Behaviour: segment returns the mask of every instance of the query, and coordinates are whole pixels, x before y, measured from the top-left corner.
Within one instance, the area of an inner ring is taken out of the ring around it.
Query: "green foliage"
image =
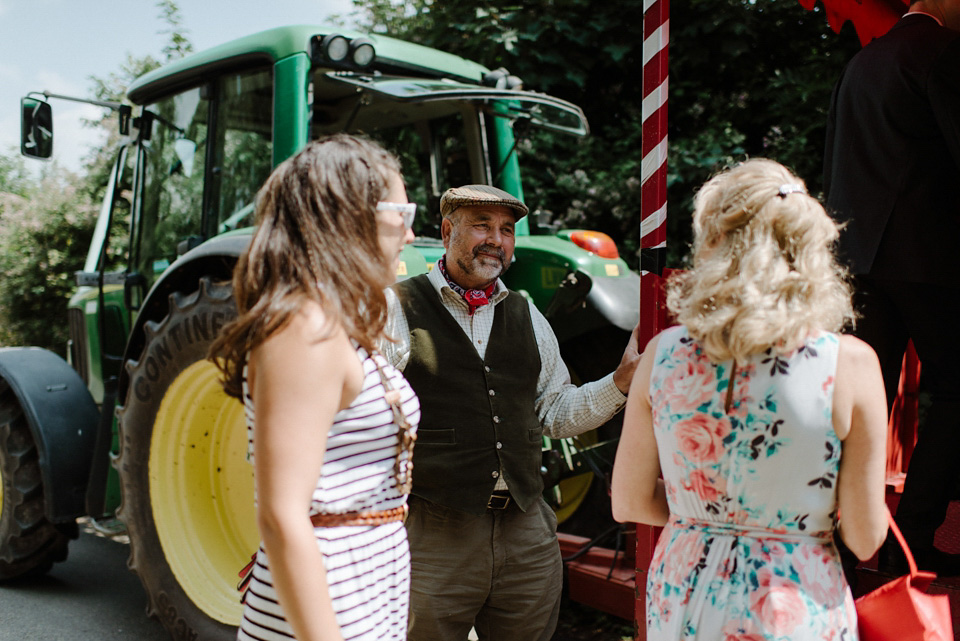
[[[188,39],[179,8],[173,0],[157,0],[156,5],[160,12],[159,17],[165,26],[159,33],[169,35],[169,40],[162,49],[163,62],[150,55],[135,56],[128,53],[126,59],[120,63],[118,70],[103,76],[90,76],[93,98],[105,101],[122,102],[125,98],[127,87],[136,79],[164,63],[173,61],[193,52],[193,45]],[[119,135],[116,112],[105,109],[99,120],[86,122],[90,126],[103,128],[107,133],[107,140],[105,144],[93,150],[86,162],[86,175],[82,189],[93,199],[99,201],[103,196],[103,192],[119,148],[125,141]]]
[[[37,178],[32,176],[15,150],[0,156],[0,271],[5,275],[0,281],[0,345],[37,345],[64,355],[68,336],[66,317],[67,302],[75,287],[74,273],[83,267],[99,207],[113,162],[123,141],[119,135],[116,114],[106,109],[100,120],[87,122],[89,126],[105,128],[108,135],[106,144],[94,150],[86,160],[84,176],[78,178],[53,164],[43,165]],[[92,95],[100,100],[121,101],[131,81],[161,64],[153,56],[128,56],[116,72],[92,79]],[[170,38],[162,53],[166,62],[192,52],[192,46],[186,37],[178,7],[172,0],[158,0],[157,6]],[[129,230],[122,227],[130,209],[121,202],[110,247],[121,247]]]
[[[157,6],[161,12],[159,17],[166,23],[167,27],[158,33],[170,35],[169,41],[162,49],[165,58],[165,62],[173,61],[193,52],[193,47],[187,36],[188,31],[183,26],[183,22],[178,5],[172,0],[157,0]]]
[[[0,200],[0,273],[4,274],[0,284],[0,345],[37,345],[65,356],[68,333],[66,319],[67,301],[75,286],[73,273],[82,268],[96,219],[96,208],[78,188],[79,180],[71,174],[55,168],[36,184],[25,190],[21,197]],[[0,164],[11,160],[4,158]]]
[[[592,136],[578,145],[552,134],[533,134],[521,146],[526,201],[554,223],[600,229],[617,239],[625,258],[636,267],[639,241],[641,137],[643,3],[632,0],[540,0],[464,3],[453,0],[415,0],[399,3],[388,0],[354,0],[360,26],[454,53],[494,68],[504,67],[525,80],[525,88],[549,93],[581,105],[591,124]],[[851,29],[838,36],[829,30],[822,11],[807,12],[794,0],[688,0],[671,4],[669,64],[668,265],[679,266],[689,240],[691,197],[712,173],[746,157],[769,156],[789,166],[808,182],[812,193],[820,191],[824,128],[831,88],[843,65],[860,46]]]
[[[689,215],[695,190],[714,173],[747,157],[768,157],[785,164],[805,180],[812,195],[822,191],[822,163],[826,119],[832,87],[844,64],[860,47],[851,27],[838,36],[829,30],[822,10],[806,11],[794,0],[692,0],[671,5],[668,210],[669,263],[677,265],[690,239]]]
[[[32,180],[26,167],[24,158],[19,156],[17,148],[11,148],[8,156],[0,154],[0,193],[9,196],[13,195],[21,197],[26,195],[32,185]],[[2,217],[4,204],[0,201],[0,217]]]

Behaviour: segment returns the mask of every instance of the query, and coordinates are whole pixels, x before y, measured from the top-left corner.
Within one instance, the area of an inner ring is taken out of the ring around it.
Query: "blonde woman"
[[[831,251],[839,230],[797,177],[773,161],[755,158],[712,178],[695,198],[693,268],[668,283],[668,305],[679,324],[649,341],[632,384],[613,475],[613,513],[618,520],[664,526],[648,574],[646,606],[647,640],[856,639],[858,625],[833,538],[835,531],[860,559],[870,558],[885,538],[884,480],[886,408],[883,384],[875,352],[856,337],[835,334],[853,317],[849,289]]]
[[[403,377],[376,352],[386,320],[385,286],[393,282],[403,244],[412,241],[413,206],[408,203],[396,158],[367,139],[340,134],[314,142],[276,168],[257,195],[255,235],[233,272],[239,318],[227,327],[210,352],[224,373],[226,392],[244,400],[254,468],[258,524],[262,541],[247,591],[238,639],[265,641],[378,641],[406,639],[410,573],[409,552],[403,521],[409,489],[411,444],[419,417],[419,401]]]

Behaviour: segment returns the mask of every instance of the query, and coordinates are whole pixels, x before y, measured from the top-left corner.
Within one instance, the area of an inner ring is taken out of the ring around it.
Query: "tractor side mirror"
[[[41,159],[50,159],[53,149],[53,124],[52,109],[49,103],[39,99],[25,96],[21,101],[21,153],[26,156]]]

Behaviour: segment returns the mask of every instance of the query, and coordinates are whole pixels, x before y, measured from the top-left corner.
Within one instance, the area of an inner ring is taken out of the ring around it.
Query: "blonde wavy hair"
[[[694,199],[692,269],[672,276],[667,286],[667,304],[677,321],[685,326],[712,361],[741,360],[771,348],[782,356],[799,347],[812,332],[838,331],[854,319],[847,274],[835,259],[833,248],[840,230],[816,199],[808,195],[802,181],[779,163],[766,159],[752,159],[715,176],[703,185]]]

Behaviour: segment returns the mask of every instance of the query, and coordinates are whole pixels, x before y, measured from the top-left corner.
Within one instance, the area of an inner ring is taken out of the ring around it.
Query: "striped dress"
[[[376,365],[377,361],[395,388],[400,391],[403,408],[414,430],[420,419],[419,401],[403,376],[378,354],[371,356],[358,347],[364,373],[362,391],[348,408],[338,413],[329,433],[322,469],[313,497],[310,513],[337,513],[378,511],[403,506],[407,498],[397,490],[394,472],[398,434]],[[410,574],[409,552],[404,524],[400,521],[377,526],[319,527],[314,530],[318,546],[322,550],[332,604],[345,641],[406,639]],[[238,640],[272,641],[294,639],[293,633],[277,600],[266,555],[261,543],[246,598]],[[244,377],[244,400],[249,438],[249,457],[253,460],[254,407]]]

